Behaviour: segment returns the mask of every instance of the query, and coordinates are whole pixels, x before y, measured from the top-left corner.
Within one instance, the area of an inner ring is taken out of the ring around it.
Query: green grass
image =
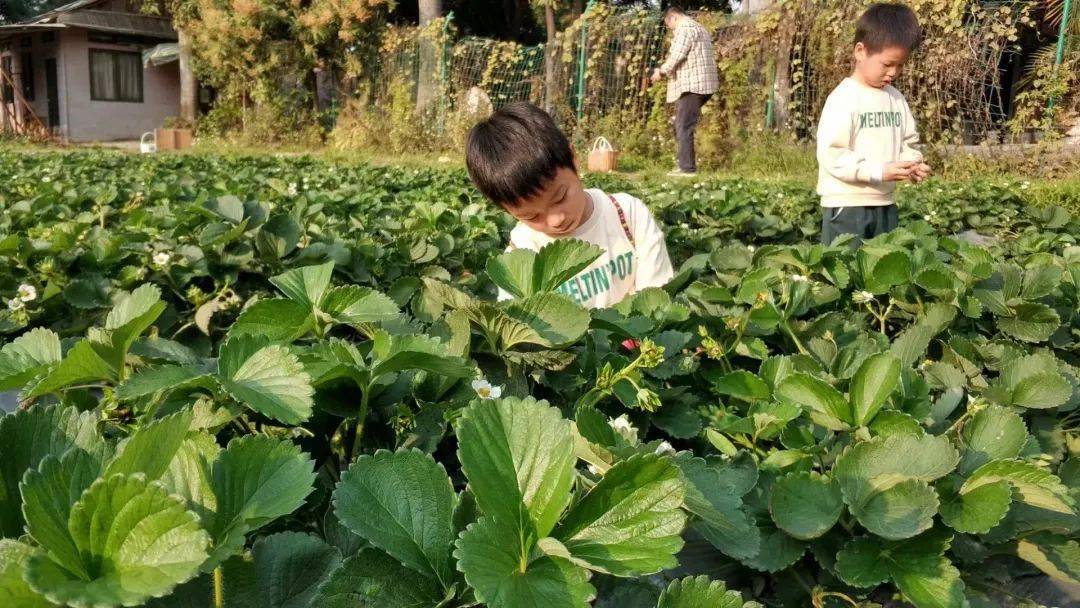
[[[989,180],[1028,183],[1032,200],[1041,205],[1061,205],[1080,213],[1080,148],[1065,149],[1051,144],[1023,150],[1019,153],[985,156],[930,153],[936,176],[945,181]],[[817,178],[817,166],[813,147],[808,144],[793,144],[766,137],[762,142],[736,150],[723,166],[700,171],[699,180],[740,178],[793,184],[813,188]],[[405,166],[411,168],[464,169],[462,153],[421,153],[389,155],[371,151],[345,151],[328,148],[314,149],[293,146],[278,147],[238,145],[217,140],[205,140],[184,154],[211,154],[229,156],[288,155],[311,155],[333,163]],[[666,176],[672,165],[649,158],[626,154],[620,158],[620,176],[633,180],[660,181],[672,179]],[[77,150],[85,147],[34,144],[23,141],[0,139],[0,149],[14,149],[27,152]]]

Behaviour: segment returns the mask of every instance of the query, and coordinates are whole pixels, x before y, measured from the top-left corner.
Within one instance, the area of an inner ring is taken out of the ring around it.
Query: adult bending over
[[[675,130],[678,149],[678,168],[669,174],[676,176],[691,176],[696,173],[695,130],[701,115],[701,108],[718,89],[719,79],[711,35],[708,30],[688,16],[680,8],[672,7],[665,10],[664,19],[665,26],[674,32],[674,38],[666,61],[652,72],[651,80],[655,83],[664,77],[668,78],[666,103],[675,103]]]

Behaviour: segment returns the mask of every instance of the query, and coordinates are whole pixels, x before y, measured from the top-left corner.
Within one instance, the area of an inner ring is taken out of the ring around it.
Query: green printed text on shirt
[[[585,270],[558,287],[557,291],[566,294],[578,304],[584,303],[594,296],[607,292],[615,281],[622,281],[631,276],[633,271],[633,252],[631,251],[613,257],[607,264]]]
[[[902,117],[900,112],[894,112],[877,111],[873,112],[864,112],[859,115],[859,128],[871,128],[900,127],[902,124]]]

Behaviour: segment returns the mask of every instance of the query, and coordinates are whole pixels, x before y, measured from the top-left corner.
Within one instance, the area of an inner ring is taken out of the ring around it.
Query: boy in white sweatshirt
[[[819,165],[817,191],[821,198],[822,214],[822,243],[829,244],[840,234],[855,234],[854,247],[862,241],[894,229],[898,222],[893,193],[897,181],[920,182],[931,173],[920,152],[913,147],[919,139],[912,113],[903,95],[890,84],[898,78],[904,64],[921,39],[921,29],[913,11],[903,4],[879,3],[870,6],[857,21],[854,51],[855,65],[852,75],[841,82],[830,94],[823,109],[817,132],[817,158]]]

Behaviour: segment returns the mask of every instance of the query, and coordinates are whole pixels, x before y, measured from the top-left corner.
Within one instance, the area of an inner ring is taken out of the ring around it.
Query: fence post
[[[770,130],[773,128],[774,116],[774,111],[777,83],[776,85],[777,73],[777,69],[774,62],[771,84],[769,88],[769,95],[766,103],[765,126],[765,130]]]
[[[583,119],[585,87],[585,75],[587,52],[587,29],[588,23],[587,18],[594,5],[594,0],[589,1],[582,15],[578,68],[577,117],[579,122]]]
[[[451,24],[454,17],[454,12],[449,10],[443,23],[442,33],[439,74],[440,80],[439,121],[439,133],[442,134],[445,129],[446,101],[449,93],[448,80],[448,57],[451,45],[449,33]]]
[[[1067,34],[1070,16],[1071,0],[1064,0],[1063,10],[1060,24],[1055,56],[1054,71],[1054,75],[1056,76],[1064,57],[1064,51],[1065,41]],[[1053,109],[1055,100],[1053,94],[1048,101],[1048,111]]]

